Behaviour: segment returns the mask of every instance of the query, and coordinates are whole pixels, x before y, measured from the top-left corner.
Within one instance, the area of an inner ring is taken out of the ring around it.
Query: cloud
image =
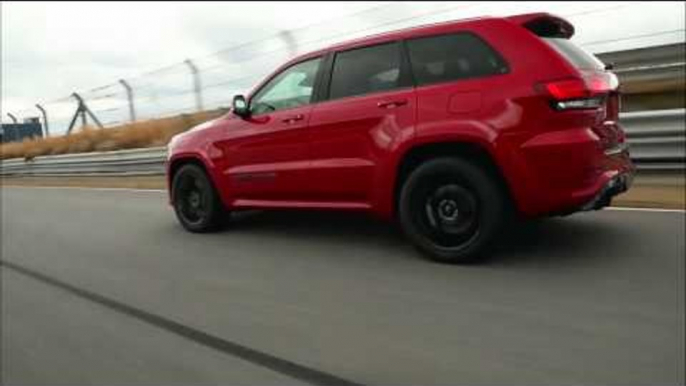
[[[593,42],[673,29],[684,28],[685,3],[671,2],[631,3],[623,2],[465,2],[459,3],[431,2],[425,3],[293,2],[2,2],[2,110],[35,115],[34,104],[67,96],[74,91],[84,92],[106,84],[114,85],[94,93],[95,97],[112,94],[112,98],[97,103],[109,106],[123,103],[123,89],[116,83],[119,78],[130,79],[141,100],[140,110],[153,114],[176,109],[180,105],[193,106],[193,95],[182,95],[192,87],[188,68],[181,63],[185,58],[198,57],[196,64],[203,69],[203,84],[210,87],[207,91],[207,102],[219,104],[229,100],[233,93],[246,89],[288,57],[284,39],[264,40],[284,30],[293,30],[292,35],[299,50],[309,50],[330,42],[425,23],[485,15],[504,15],[540,11],[569,15],[578,32],[574,39],[578,42]],[[684,41],[683,32],[669,35],[592,45],[594,51],[616,50],[671,41]],[[257,40],[261,43],[211,56],[207,56],[221,49]],[[147,76],[138,75],[175,62],[175,67]],[[126,115],[126,108],[117,113],[108,108],[112,117]],[[373,9],[355,18],[344,16],[369,9]]]

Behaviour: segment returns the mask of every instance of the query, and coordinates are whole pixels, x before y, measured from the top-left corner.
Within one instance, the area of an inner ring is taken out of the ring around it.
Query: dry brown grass
[[[172,117],[138,122],[130,124],[104,129],[97,129],[90,127],[85,127],[80,131],[64,136],[44,138],[34,140],[28,139],[21,142],[8,143],[0,145],[0,159],[21,158],[32,158],[36,156],[127,149],[160,146],[166,145],[175,134],[185,131],[198,124],[222,115],[225,111],[215,110],[191,114],[184,114]]]

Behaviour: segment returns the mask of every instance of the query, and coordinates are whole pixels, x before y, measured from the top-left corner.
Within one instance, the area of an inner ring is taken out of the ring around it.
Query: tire
[[[506,193],[498,182],[496,178],[483,168],[459,158],[437,158],[426,162],[417,167],[408,177],[402,187],[399,203],[399,217],[401,226],[405,234],[419,250],[432,260],[445,263],[472,263],[484,257],[494,238],[506,221],[507,214]]]
[[[216,230],[222,225],[227,213],[211,181],[206,173],[199,165],[188,164],[181,167],[173,177],[172,188],[172,197],[174,210],[179,221],[186,230],[196,233],[210,232]]]

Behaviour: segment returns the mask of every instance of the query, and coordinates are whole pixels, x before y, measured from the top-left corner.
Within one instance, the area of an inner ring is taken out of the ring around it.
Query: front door
[[[246,118],[237,118],[227,121],[223,138],[216,144],[223,152],[225,159],[224,178],[228,179],[229,190],[234,206],[250,206],[273,205],[278,201],[289,201],[301,199],[305,193],[308,179],[307,173],[309,162],[307,129],[312,107],[311,102],[318,69],[321,61],[319,57],[293,65],[276,75],[259,90],[255,94],[249,102],[250,116]]]

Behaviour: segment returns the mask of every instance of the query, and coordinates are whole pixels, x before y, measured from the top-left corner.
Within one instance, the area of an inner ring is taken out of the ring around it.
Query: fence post
[[[130,86],[124,79],[120,79],[119,82],[125,89],[126,91],[129,107],[130,119],[131,123],[135,122],[136,120],[134,101],[132,88]]]
[[[86,116],[89,115],[102,130],[104,127],[93,113],[87,106],[83,99],[78,93],[74,92],[71,96],[78,100],[78,106],[67,131],[67,134],[70,134],[72,130],[76,120],[80,114],[82,123],[85,126],[87,122]]]
[[[297,53],[297,43],[291,31],[289,30],[282,30],[279,34],[279,35],[286,45],[289,57],[290,58],[294,57]]]
[[[11,120],[12,120],[14,124],[17,124],[18,122],[17,118],[12,114],[8,112],[7,114]]]
[[[196,98],[196,107],[198,111],[203,111],[203,102],[202,97],[201,82],[200,75],[198,69],[190,59],[186,59],[184,63],[188,66],[191,71],[193,77],[194,87],[194,91]]]
[[[45,131],[45,137],[48,137],[49,135],[49,129],[48,118],[46,110],[39,104],[35,104],[36,108],[40,110],[43,116],[43,119]]]

